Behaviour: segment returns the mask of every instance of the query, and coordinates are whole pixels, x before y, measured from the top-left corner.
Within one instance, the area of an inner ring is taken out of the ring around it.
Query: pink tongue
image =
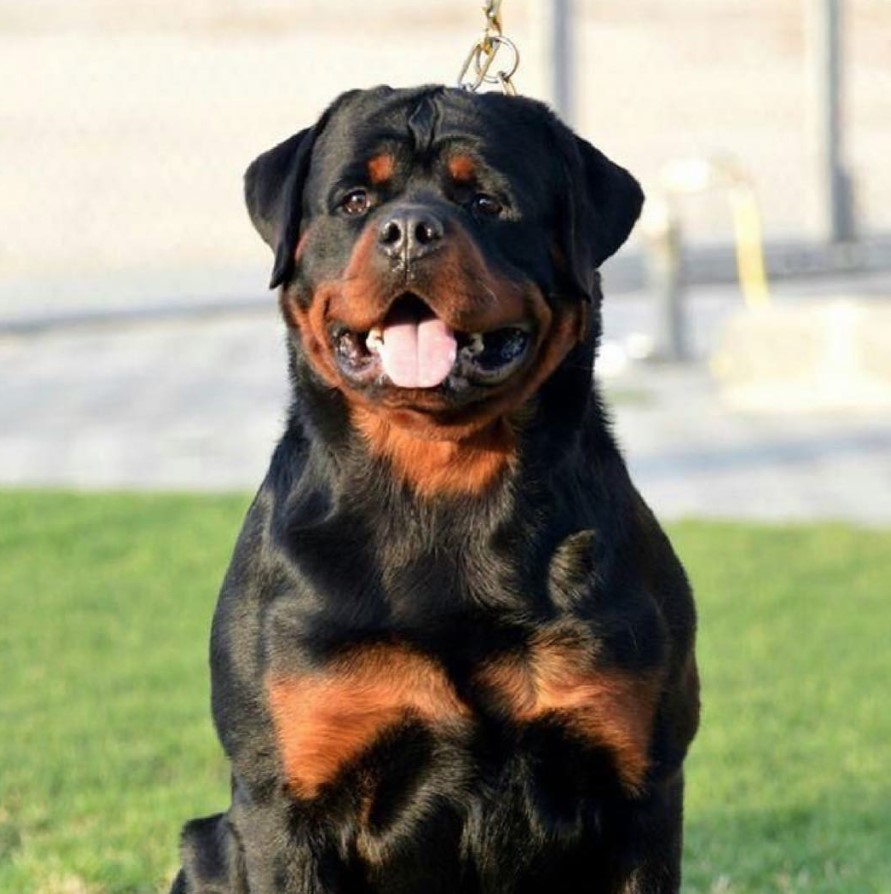
[[[395,323],[385,326],[382,333],[383,343],[380,354],[384,371],[396,387],[409,388],[431,388],[440,384],[447,378],[456,358],[457,344],[452,331],[438,318],[432,317],[419,323],[411,321]]]

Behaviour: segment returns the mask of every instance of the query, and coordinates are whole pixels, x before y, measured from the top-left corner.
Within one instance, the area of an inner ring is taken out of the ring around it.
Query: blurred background
[[[605,266],[607,332],[599,373],[614,397],[618,430],[645,492],[662,513],[890,518],[891,510],[870,485],[862,498],[828,493],[843,478],[890,479],[885,459],[891,374],[887,348],[891,261],[891,6],[888,0],[505,0],[500,11],[506,33],[520,48],[519,91],[551,102],[583,135],[639,176],[649,196],[647,215],[625,249]],[[286,385],[274,296],[264,291],[270,258],[246,219],[240,174],[256,154],[312,121],[338,91],[361,85],[452,82],[485,21],[477,0],[175,0],[0,0],[0,482],[115,487],[251,487],[259,480],[280,425]]]
[[[281,430],[288,391],[283,327],[267,283],[272,259],[242,207],[242,171],[257,154],[306,125],[344,88],[452,82],[485,23],[479,0],[0,0],[0,680],[0,891],[16,894],[158,894],[176,873],[176,834],[183,820],[226,808],[229,775],[208,717],[206,640],[217,589],[244,511]],[[523,56],[514,81],[520,92],[551,102],[581,134],[641,179],[648,196],[645,214],[628,244],[603,268],[605,333],[596,370],[636,484],[663,521],[698,593],[705,716],[688,765],[685,894],[889,894],[891,715],[887,709],[891,575],[891,0],[502,0],[502,25]]]

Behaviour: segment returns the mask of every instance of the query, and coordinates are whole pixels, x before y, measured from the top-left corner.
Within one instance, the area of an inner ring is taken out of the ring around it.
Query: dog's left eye
[[[489,216],[494,217],[500,215],[503,210],[503,206],[501,202],[491,195],[481,193],[474,196],[472,203],[472,207],[475,212],[484,216]]]
[[[370,200],[368,195],[364,189],[356,189],[347,194],[340,202],[340,207],[344,213],[350,216],[357,216],[365,213],[370,208]]]

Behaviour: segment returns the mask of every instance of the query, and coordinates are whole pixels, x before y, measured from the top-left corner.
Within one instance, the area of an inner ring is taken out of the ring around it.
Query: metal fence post
[[[533,53],[539,60],[543,82],[544,98],[561,117],[565,121],[571,125],[574,118],[574,61],[573,42],[574,0],[530,0],[531,26]]]
[[[682,234],[680,222],[669,200],[654,199],[645,235],[646,246],[645,258],[648,282],[653,295],[653,315],[652,344],[648,359],[659,362],[680,362],[690,356],[683,303],[684,297],[682,243]]]
[[[838,243],[853,241],[855,234],[851,180],[844,166],[843,51],[843,17],[842,0],[811,0],[812,14],[811,32],[813,76],[815,88],[816,143],[818,147],[818,193],[820,200],[821,230],[829,242]]]
[[[573,14],[573,0],[553,0],[553,18],[552,23],[553,93],[556,110],[567,123],[572,123],[574,116],[574,106],[573,85],[574,65],[571,27]]]

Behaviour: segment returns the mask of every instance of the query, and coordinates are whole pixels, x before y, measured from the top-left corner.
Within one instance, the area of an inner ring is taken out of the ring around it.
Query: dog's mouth
[[[396,299],[382,323],[366,331],[354,331],[334,322],[329,328],[329,335],[338,367],[348,380],[361,385],[390,385],[403,389],[441,389],[459,392],[471,386],[496,386],[506,381],[523,365],[532,348],[533,338],[532,325],[522,322],[482,332],[464,332],[453,329],[440,319],[424,300],[415,294],[408,292]]]

